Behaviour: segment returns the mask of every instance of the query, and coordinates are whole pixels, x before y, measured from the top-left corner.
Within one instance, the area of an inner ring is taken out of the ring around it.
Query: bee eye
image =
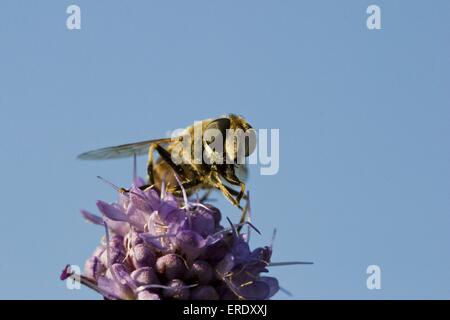
[[[209,123],[205,130],[205,132],[212,132],[216,134],[214,135],[208,134],[204,135],[208,137],[205,141],[208,145],[212,143],[220,137],[215,138],[217,137],[214,136],[221,133],[221,137],[220,141],[225,141],[226,135],[226,130],[230,128],[230,120],[227,118],[219,118]]]
[[[253,153],[256,147],[256,130],[252,128],[245,130],[246,135],[245,136],[245,157],[247,157]]]

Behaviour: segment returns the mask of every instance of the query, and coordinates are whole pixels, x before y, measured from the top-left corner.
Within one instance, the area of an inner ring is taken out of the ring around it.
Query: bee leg
[[[236,205],[234,202],[235,200],[237,204],[237,200],[236,198],[232,198],[234,199],[229,201],[232,201],[239,209],[243,210],[242,211],[241,217],[239,223],[241,224],[245,222],[247,215],[249,203],[248,199],[247,194],[243,194],[245,195],[241,198],[243,199],[247,200],[246,201],[245,207],[243,209],[240,205]],[[225,185],[223,185],[231,196],[236,196],[240,193],[239,192]],[[242,225],[236,229],[238,230],[236,231],[240,232]],[[230,199],[229,197],[226,198]]]
[[[214,172],[212,176],[214,178],[211,180],[215,181],[213,183],[214,187],[220,190],[223,194],[233,205],[237,207],[241,210],[243,210],[243,209],[240,205],[240,204],[233,196],[228,189],[222,182],[217,172]]]
[[[199,199],[199,202],[202,203],[206,201],[209,197],[212,191],[212,189],[208,189],[204,195]]]
[[[239,193],[236,198],[236,199],[239,203],[244,196],[246,191],[246,187],[245,183],[241,182],[240,185],[240,189]]]
[[[241,210],[243,209],[240,205],[238,201],[229,193],[228,189],[224,186],[222,182],[216,184],[216,188],[218,188],[231,203],[235,206]]]
[[[238,226],[237,230],[239,234],[242,228],[244,223],[247,219],[247,216],[249,212],[249,205],[250,207],[249,201],[247,201],[245,206],[243,210],[242,211],[241,217],[239,222],[240,226]],[[249,198],[247,197],[246,197],[247,199]]]
[[[153,169],[154,161],[154,156],[155,144],[151,144],[149,148],[148,155],[147,169],[148,179],[148,184],[150,185],[154,185],[155,181],[154,173]]]
[[[239,195],[239,192],[227,186],[225,186],[232,195],[235,196]],[[242,199],[247,200],[247,196],[245,193],[242,198]]]
[[[181,192],[181,187],[182,187],[186,190],[191,189],[191,188],[196,186],[200,183],[196,180],[190,180],[182,182],[181,181],[181,186],[178,186],[180,189]]]
[[[223,174],[222,173],[224,179],[231,184],[235,185],[240,186],[240,191],[237,195],[236,200],[240,204],[240,200],[244,197],[246,189],[245,183],[239,180],[234,171],[232,168],[228,167]]]

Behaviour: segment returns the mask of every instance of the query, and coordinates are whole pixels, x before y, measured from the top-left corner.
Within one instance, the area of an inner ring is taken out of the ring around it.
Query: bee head
[[[256,147],[256,136],[257,138],[256,130],[247,122],[241,118],[239,119],[242,120],[238,122],[236,126],[237,128],[234,133],[230,132],[229,137],[230,142],[228,142],[232,145],[228,148],[233,148],[235,153],[237,153],[238,159],[241,151],[243,155],[245,157],[250,156],[254,151]]]
[[[206,127],[204,134],[204,144],[208,154],[228,163],[232,163],[241,164],[245,163],[245,158],[249,156],[256,148],[256,130],[251,127],[242,117],[231,115],[229,117],[219,118],[210,122]]]

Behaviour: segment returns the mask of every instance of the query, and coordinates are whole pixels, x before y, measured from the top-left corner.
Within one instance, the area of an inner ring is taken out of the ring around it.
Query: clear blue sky
[[[95,210],[95,200],[114,201],[115,192],[94,177],[99,174],[124,187],[131,178],[131,160],[84,162],[74,159],[78,153],[93,148],[165,136],[168,130],[185,126],[194,121],[231,112],[242,114],[257,128],[280,128],[280,172],[274,176],[260,176],[253,166],[249,183],[253,201],[254,221],[264,235],[253,237],[253,245],[269,244],[273,227],[279,228],[273,260],[314,260],[314,266],[272,268],[282,286],[293,293],[293,299],[330,298],[388,299],[393,298],[450,298],[450,1],[250,1],[35,1],[1,0],[0,5],[0,169],[1,221],[0,244],[0,298],[82,299],[99,297],[87,289],[70,292],[58,278],[65,263],[83,264],[103,234],[102,229],[84,222],[78,209]],[[66,9],[69,4],[78,4],[82,11],[82,29],[76,32],[65,29]],[[369,31],[366,27],[366,6],[377,3],[382,9],[382,31]],[[366,288],[366,268],[375,263],[382,269],[382,289],[370,291]],[[227,202],[218,202],[224,214],[233,217],[236,211]],[[290,298],[279,292],[277,299]],[[140,159],[140,172],[146,159]]]

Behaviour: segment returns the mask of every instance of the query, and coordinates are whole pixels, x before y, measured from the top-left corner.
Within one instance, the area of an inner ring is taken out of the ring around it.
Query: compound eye
[[[226,138],[227,130],[228,129],[230,129],[230,125],[231,125],[230,119],[226,118],[219,118],[209,123],[205,130],[204,137],[205,141],[208,145],[214,142],[218,139],[220,138],[220,141],[224,142]],[[217,135],[221,135],[221,137],[217,137]]]
[[[250,128],[245,131],[246,135],[245,136],[245,157],[247,157],[253,153],[256,147],[256,136],[257,138],[256,130],[252,128]]]

